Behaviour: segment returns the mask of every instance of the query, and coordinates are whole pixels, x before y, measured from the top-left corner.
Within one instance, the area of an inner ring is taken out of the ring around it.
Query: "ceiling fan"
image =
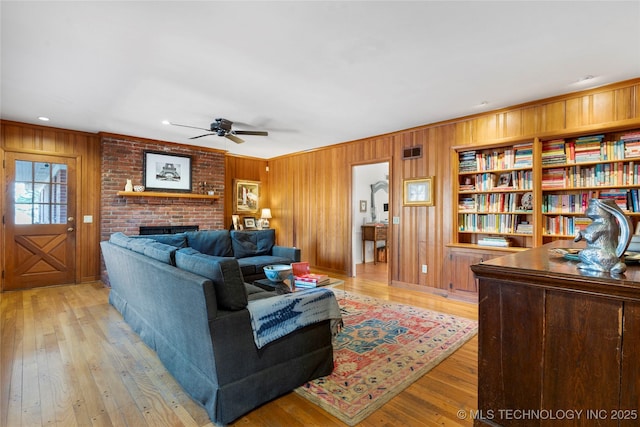
[[[234,142],[239,144],[245,141],[236,135],[245,135],[268,136],[268,131],[258,131],[238,130],[232,129],[233,122],[223,118],[216,118],[214,122],[211,123],[209,129],[169,122],[171,125],[203,130],[211,132],[189,138],[190,139],[195,139],[211,135],[215,135],[228,138]]]

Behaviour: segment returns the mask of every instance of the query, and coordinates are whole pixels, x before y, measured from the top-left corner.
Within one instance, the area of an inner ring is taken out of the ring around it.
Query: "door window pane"
[[[68,185],[67,180],[67,166],[63,164],[17,160],[15,164],[16,176],[14,187],[15,224],[63,224],[67,222]]]

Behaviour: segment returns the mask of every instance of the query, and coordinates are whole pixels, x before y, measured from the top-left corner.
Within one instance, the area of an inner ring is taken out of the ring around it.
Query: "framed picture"
[[[403,204],[406,206],[434,206],[434,176],[429,177],[412,179],[406,179],[403,183]]]
[[[365,200],[360,200],[359,203],[359,211],[362,212],[367,212],[367,201]]]
[[[168,154],[163,152],[145,151],[143,162],[143,184],[146,190],[157,191],[186,192],[192,192],[191,176],[192,172],[192,156],[184,155]]]
[[[237,214],[248,213],[257,213],[259,209],[260,182],[258,181],[234,180],[233,197],[233,213]]]
[[[245,217],[243,218],[244,224],[244,228],[247,229],[255,229],[256,227],[256,221],[254,217]]]
[[[231,229],[234,230],[239,230],[243,229],[243,225],[240,222],[240,217],[241,216],[233,214],[235,215],[232,215],[232,222]]]

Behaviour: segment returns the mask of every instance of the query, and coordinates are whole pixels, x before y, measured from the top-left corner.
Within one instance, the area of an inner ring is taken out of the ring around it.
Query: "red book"
[[[293,276],[303,276],[310,273],[309,263],[307,262],[297,262],[291,264],[292,272]]]

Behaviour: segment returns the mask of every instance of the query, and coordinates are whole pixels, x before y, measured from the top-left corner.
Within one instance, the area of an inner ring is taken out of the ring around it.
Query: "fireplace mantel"
[[[218,195],[213,195],[190,193],[166,192],[160,192],[146,191],[140,192],[118,191],[117,194],[118,196],[129,197],[167,197],[180,198],[203,199],[207,199],[216,200],[221,197]]]

